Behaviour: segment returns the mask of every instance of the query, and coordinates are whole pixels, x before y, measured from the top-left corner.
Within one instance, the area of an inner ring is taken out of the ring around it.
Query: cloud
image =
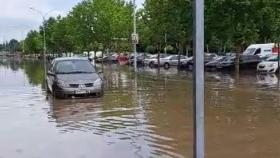
[[[74,5],[83,0],[0,0],[1,7],[0,22],[0,43],[2,43],[2,40],[9,40],[13,38],[19,39],[23,39],[29,30],[34,29],[38,29],[42,22],[41,16],[37,13],[31,10],[30,11],[30,7],[36,8],[44,13],[49,12],[47,11],[53,10],[49,16],[55,16],[60,15],[65,16],[71,9]],[[139,6],[143,4],[144,0],[136,0],[137,5]]]
[[[2,43],[1,38],[7,40],[12,39],[10,38],[22,39],[24,35],[26,35],[27,31],[34,29],[38,29],[38,28],[42,22],[41,16],[37,13],[31,10],[30,11],[30,7],[36,8],[44,13],[49,12],[47,11],[54,10],[48,16],[55,16],[60,15],[64,16],[68,13],[71,8],[81,0],[8,0],[10,1],[4,0],[0,0],[1,5],[0,24],[0,41]]]

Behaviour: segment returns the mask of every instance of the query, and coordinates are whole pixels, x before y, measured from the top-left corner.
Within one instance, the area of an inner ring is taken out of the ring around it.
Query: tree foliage
[[[129,51],[130,47],[129,40],[132,29],[132,13],[133,9],[131,3],[128,3],[123,0],[84,0],[73,7],[69,14],[65,17],[61,17],[59,16],[55,18],[52,17],[45,21],[40,28],[40,30],[37,39],[43,37],[43,27],[45,27],[46,33],[46,39],[47,49],[49,53],[76,52],[92,51],[92,50],[96,51],[102,49],[103,52],[106,49],[115,49],[115,51]],[[29,52],[32,53],[40,51],[35,47],[30,46]],[[34,35],[33,30],[28,35],[26,39],[27,40],[31,39],[30,35]],[[27,41],[27,45],[32,44]],[[119,40],[121,39],[127,39],[125,40]]]
[[[44,22],[40,28],[39,33],[35,31],[30,31],[25,41],[27,50],[31,53],[42,52],[43,25],[46,29],[46,39],[48,52],[54,52],[58,53],[67,52],[80,52],[87,51],[108,50],[118,52],[127,51],[131,51],[131,47],[130,36],[132,32],[133,16],[133,4],[124,0],[84,0],[73,7],[69,14],[65,17],[50,18]],[[238,48],[243,49],[248,45],[252,43],[257,43],[278,42],[280,29],[280,14],[278,14],[280,6],[280,2],[273,0],[259,0],[255,1],[249,0],[205,0],[205,40],[207,48],[212,52],[217,52],[234,51]],[[146,0],[142,8],[137,10],[137,26],[140,39],[138,50],[143,51],[156,52],[155,50],[163,51],[166,46],[171,46],[176,53],[184,48],[192,49],[192,20],[192,1],[188,0]]]

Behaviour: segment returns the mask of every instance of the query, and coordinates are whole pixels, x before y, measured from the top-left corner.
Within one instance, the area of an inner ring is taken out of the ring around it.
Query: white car
[[[162,66],[166,69],[169,69],[171,65],[172,66],[176,66],[180,65],[178,63],[179,59],[179,55],[170,55],[170,56],[163,58],[160,59],[160,64],[158,64],[158,60],[157,62],[156,60],[154,64],[157,65]],[[180,57],[180,61],[181,63],[186,62],[189,60],[186,56],[181,55]]]
[[[274,72],[278,71],[279,66],[278,65],[278,55],[274,55],[268,58],[264,61],[258,64],[257,69],[258,72],[263,73],[276,73]]]
[[[144,64],[149,66],[150,67],[154,67],[156,62],[157,62],[158,58],[157,59],[158,55],[156,53],[155,55],[151,55],[148,59],[147,57],[144,61]],[[160,59],[164,58],[168,55],[163,54],[160,54]]]

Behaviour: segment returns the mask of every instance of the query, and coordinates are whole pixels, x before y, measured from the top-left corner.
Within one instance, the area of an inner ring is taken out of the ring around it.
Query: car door
[[[180,59],[181,64],[182,63],[186,61],[188,59],[184,56],[181,56]]]
[[[170,64],[174,66],[174,65],[178,65],[178,56],[173,56],[171,59],[171,63]]]

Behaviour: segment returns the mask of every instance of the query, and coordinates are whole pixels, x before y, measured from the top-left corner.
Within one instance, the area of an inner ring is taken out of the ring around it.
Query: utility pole
[[[194,44],[193,46],[194,50],[194,69],[193,74],[194,78],[193,83],[194,90],[193,91],[194,112],[193,117],[194,115],[194,126],[193,130],[194,138],[194,149],[193,154],[194,152],[194,158],[204,158],[205,156],[204,125],[204,0],[195,0],[193,8],[194,12],[193,32]]]

